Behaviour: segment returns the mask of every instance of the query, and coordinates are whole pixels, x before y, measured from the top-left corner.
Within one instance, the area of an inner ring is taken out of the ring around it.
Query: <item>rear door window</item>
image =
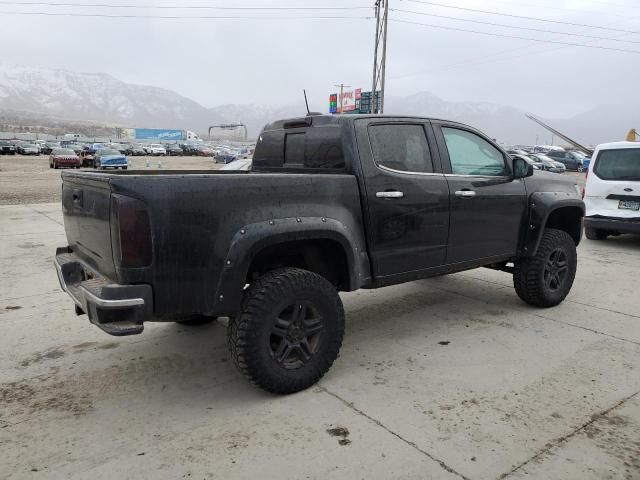
[[[595,162],[594,172],[600,179],[619,181],[631,180],[640,181],[640,148],[635,149],[601,150]]]
[[[423,124],[374,124],[369,127],[369,135],[374,159],[377,165],[402,172],[433,173],[433,164]]]

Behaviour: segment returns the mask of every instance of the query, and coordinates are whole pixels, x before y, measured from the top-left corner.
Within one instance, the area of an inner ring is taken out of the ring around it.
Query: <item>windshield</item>
[[[102,149],[100,152],[101,155],[121,155],[120,152],[112,149]]]
[[[597,176],[605,180],[640,180],[640,148],[633,148],[631,149],[609,150],[602,150],[597,157],[594,172]]]
[[[57,149],[53,151],[55,155],[75,155],[75,152],[71,149]]]

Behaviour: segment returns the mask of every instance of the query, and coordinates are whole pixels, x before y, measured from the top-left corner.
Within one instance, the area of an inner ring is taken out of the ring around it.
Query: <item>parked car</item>
[[[522,159],[529,164],[531,164],[534,169],[537,170],[544,170],[543,164],[541,162],[533,160],[529,155],[517,154],[510,154],[512,158],[520,158]]]
[[[81,153],[84,147],[81,145],[77,143],[67,143],[67,145],[62,147],[63,148],[67,148],[72,149],[78,156]]]
[[[209,146],[205,145],[197,145],[195,149],[196,155],[201,156],[213,157],[214,156],[214,152]]]
[[[553,160],[561,163],[565,166],[567,170],[580,172],[584,171],[584,163],[585,155],[581,153],[573,151],[568,151],[550,150],[546,155]]]
[[[124,154],[131,156],[142,156],[146,155],[146,151],[145,150],[141,145],[135,144],[131,144],[126,147]]]
[[[18,154],[25,155],[40,155],[40,149],[37,145],[30,143],[19,143],[16,150]]]
[[[39,147],[42,154],[50,155],[53,151],[55,149],[57,149],[62,148],[60,142],[48,141],[47,141]]]
[[[583,194],[586,207],[586,215],[584,221],[585,229],[587,238],[594,240],[604,240],[610,235],[617,235],[631,233],[640,234],[640,142],[616,142],[599,145],[595,151]]]
[[[198,152],[199,144],[183,144],[182,147],[185,156],[194,156],[198,155]]]
[[[456,122],[396,116],[323,115],[277,121],[262,129],[250,171],[173,172],[160,170],[143,175],[126,175],[122,172],[63,172],[62,207],[68,246],[57,249],[55,263],[61,287],[73,298],[76,314],[87,314],[91,323],[113,335],[140,334],[146,321],[177,321],[193,325],[206,323],[218,316],[229,317],[227,340],[235,364],[254,384],[274,393],[293,393],[315,384],[337,359],[346,324],[339,292],[381,287],[483,266],[510,273],[520,299],[539,308],[561,304],[573,285],[577,263],[576,246],[581,240],[584,205],[571,178],[535,171],[521,159],[513,159],[482,132]]]
[[[166,153],[171,156],[182,156],[184,153],[183,149],[177,144],[167,144],[166,146],[165,144]]]
[[[116,169],[120,168],[126,170],[128,166],[128,161],[125,155],[116,150],[108,148],[102,148],[96,151],[94,161],[94,168],[101,169],[112,168]]]
[[[145,147],[144,147],[146,152],[148,155],[159,156],[165,155],[167,154],[166,150],[162,145],[158,144],[151,144]]]
[[[232,162],[238,159],[240,157],[235,153],[228,150],[219,150],[214,156],[216,163],[220,163],[227,164]]]
[[[105,147],[112,150],[115,150],[121,153],[126,155],[127,153],[128,145],[124,144],[111,143],[111,144],[106,145]]]
[[[555,173],[563,173],[566,171],[566,167],[561,163],[555,161],[546,155],[537,153],[538,154],[531,154],[530,157],[538,161],[543,165],[543,169],[550,172]]]
[[[16,149],[15,145],[11,142],[2,140],[0,140],[0,155],[15,155],[16,153]]]
[[[95,154],[96,152],[89,147],[85,147],[78,155],[81,162],[82,167],[87,167],[94,168],[95,164]]]
[[[78,155],[71,149],[55,148],[51,153],[49,157],[49,167],[52,168],[57,169],[61,167],[78,168],[82,167],[82,161]]]

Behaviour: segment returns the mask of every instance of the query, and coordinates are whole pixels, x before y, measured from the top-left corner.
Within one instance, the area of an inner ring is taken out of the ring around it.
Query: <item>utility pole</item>
[[[339,100],[340,108],[340,114],[343,114],[343,100],[344,88],[353,88],[349,85],[345,85],[341,83],[342,84],[336,85],[333,86],[338,87],[340,88]]]
[[[376,101],[376,93],[379,85],[380,93],[380,111],[376,113],[382,114],[384,110],[385,81],[386,57],[387,35],[389,0],[375,0],[376,26],[374,52],[372,93],[370,113],[375,113]]]

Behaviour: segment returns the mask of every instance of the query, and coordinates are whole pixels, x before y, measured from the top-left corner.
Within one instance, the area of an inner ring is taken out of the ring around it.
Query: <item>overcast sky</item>
[[[209,107],[225,103],[290,104],[301,101],[302,89],[306,87],[313,109],[325,111],[333,85],[341,82],[370,91],[375,21],[362,18],[336,19],[298,18],[320,16],[372,17],[373,9],[309,11],[240,11],[65,7],[34,5],[13,5],[0,0],[0,12],[48,12],[81,14],[211,16],[227,15],[299,17],[283,19],[168,19],[0,15],[1,60],[22,65],[66,68],[71,70],[108,73],[124,81],[170,88]],[[620,103],[639,95],[640,61],[640,34],[620,31],[640,32],[640,11],[628,0],[595,1],[591,0],[433,0],[443,4],[577,24],[606,26],[619,31],[549,23],[448,8],[406,0],[390,0],[391,19],[555,41],[605,46],[639,52],[632,53],[541,43],[462,32],[390,21],[389,28],[387,79],[388,98],[426,90],[447,100],[489,101],[525,109],[546,117],[566,117],[602,103]],[[221,0],[217,1],[187,0],[47,0],[51,2],[85,4],[256,7],[372,7],[374,0]],[[624,42],[522,30],[400,12],[396,9],[528,28],[620,39]]]

